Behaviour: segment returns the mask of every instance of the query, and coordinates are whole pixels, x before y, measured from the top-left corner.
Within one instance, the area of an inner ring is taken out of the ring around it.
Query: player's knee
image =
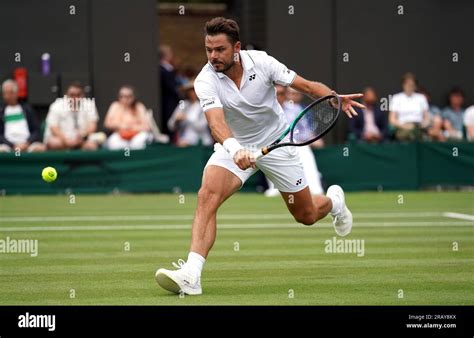
[[[63,143],[59,138],[51,137],[47,142],[47,148],[53,150],[57,150],[62,149],[65,147]]]
[[[198,201],[205,204],[207,208],[213,208],[218,207],[220,199],[220,195],[219,192],[215,190],[205,186],[202,186],[198,192]]]
[[[98,149],[98,147],[96,143],[95,142],[87,141],[82,146],[82,150],[93,151]]]
[[[294,215],[295,220],[299,223],[301,223],[308,226],[311,225],[313,225],[316,221],[317,219],[315,214],[314,211],[310,210],[306,210],[308,211],[302,211]]]

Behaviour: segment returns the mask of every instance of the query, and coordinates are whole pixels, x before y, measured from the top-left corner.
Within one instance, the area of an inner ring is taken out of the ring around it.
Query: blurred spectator
[[[288,122],[292,122],[304,108],[301,103],[303,100],[303,94],[294,89],[290,87],[285,87],[278,85],[276,87],[276,93],[278,102],[279,102],[286,114]]]
[[[375,91],[372,87],[368,87],[363,90],[364,97],[361,99],[366,107],[365,109],[355,108],[358,114],[358,115],[349,120],[349,131],[357,138],[355,139],[371,143],[377,143],[382,141],[386,138],[388,129],[388,123],[386,114],[380,108],[378,104],[378,98]]]
[[[425,88],[419,90],[420,93],[424,95],[428,103],[429,107],[428,109],[429,113],[429,125],[427,131],[429,138],[433,140],[440,141],[445,141],[446,139],[443,132],[443,121],[442,114],[440,108],[433,104],[432,105],[431,96]]]
[[[324,146],[324,140],[320,139],[310,145],[306,146],[296,147],[300,153],[300,158],[302,162],[306,178],[311,194],[322,194],[323,190],[321,182],[321,174],[318,170],[316,160],[312,151],[311,147],[320,148]],[[280,85],[275,85],[277,98],[285,113],[288,123],[292,122],[304,108],[302,105],[303,94],[289,87],[285,87]],[[265,192],[265,196],[269,197],[278,196],[279,192],[274,186],[272,182],[267,179],[267,182],[269,187]]]
[[[176,144],[181,147],[200,144],[207,145],[211,145],[213,141],[208,127],[206,118],[202,110],[198,99],[194,89],[194,81],[189,82],[181,88],[186,99],[180,102],[168,121],[168,127],[170,131],[174,131],[177,135]]]
[[[446,137],[449,139],[459,140],[463,138],[463,125],[464,111],[463,107],[465,96],[463,91],[459,87],[455,87],[450,90],[448,97],[448,106],[444,108],[442,112],[442,116],[444,120],[444,126]]]
[[[100,139],[96,137],[101,133],[95,134],[97,128],[98,114],[94,99],[85,98],[83,85],[78,82],[72,82],[67,88],[65,97],[57,99],[50,105],[46,120],[45,141],[48,149],[55,150],[75,149],[90,150],[97,150]]]
[[[474,105],[466,109],[464,116],[464,125],[466,129],[466,132],[467,140],[472,141],[470,142],[474,141]]]
[[[161,88],[161,106],[163,131],[166,135],[170,133],[167,127],[167,121],[171,116],[179,102],[178,88],[176,74],[173,62],[173,53],[171,47],[166,45],[162,45],[159,50],[160,64]]]
[[[189,66],[182,69],[178,69],[177,71],[176,80],[178,89],[179,88],[185,85],[196,77],[197,73],[195,69]],[[178,94],[180,94],[179,91]]]
[[[27,104],[18,102],[18,87],[15,81],[9,79],[2,83],[2,93],[4,104],[0,108],[0,152],[8,152],[15,150],[34,152],[46,151],[45,145],[41,143],[40,126],[35,113],[31,107]]]
[[[395,129],[395,137],[400,141],[411,141],[419,138],[421,134],[421,129],[427,127],[429,124],[429,120],[428,103],[424,95],[415,92],[416,88],[416,81],[415,76],[411,73],[406,73],[402,78],[402,84],[403,92],[393,95],[390,105],[389,122]]]
[[[127,148],[136,150],[145,148],[147,143],[151,139],[150,126],[145,106],[137,100],[134,88],[130,86],[126,85],[120,88],[118,96],[118,101],[113,102],[109,108],[104,123],[105,128],[114,132],[107,140],[107,147],[112,150],[124,149]]]

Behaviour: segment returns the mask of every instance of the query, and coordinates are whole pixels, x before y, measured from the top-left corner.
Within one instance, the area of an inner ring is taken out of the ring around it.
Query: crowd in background
[[[391,140],[403,141],[425,140],[442,142],[447,141],[458,141],[463,140],[474,141],[474,106],[465,109],[466,98],[463,89],[454,86],[447,95],[446,106],[442,109],[432,103],[431,98],[426,89],[418,88],[415,76],[411,73],[406,73],[401,80],[402,91],[391,96],[388,100],[388,109],[384,110],[374,88],[368,87],[363,90],[364,95],[362,101],[367,109],[356,109],[360,115],[349,120],[349,137],[362,142],[375,143]]]
[[[94,100],[86,98],[83,85],[78,82],[73,82],[67,86],[64,97],[58,98],[50,105],[45,121],[41,124],[36,113],[29,104],[18,100],[18,87],[14,80],[5,80],[2,85],[3,104],[0,108],[0,152],[19,151],[40,152],[48,150],[95,150],[102,146],[111,150],[124,149],[144,149],[153,138],[151,131],[152,127],[151,115],[141,102],[137,100],[133,87],[126,85],[121,87],[116,101],[112,102],[106,114],[103,127],[104,132],[98,130],[99,115]]]
[[[401,92],[389,96],[384,108],[382,100],[378,96],[374,87],[364,88],[362,101],[367,108],[363,109],[357,108],[358,116],[348,120],[348,139],[360,142],[373,143],[392,141],[398,141],[402,142],[419,140],[444,142],[465,140],[474,141],[474,106],[465,109],[466,96],[460,87],[454,87],[448,92],[446,106],[441,109],[431,102],[431,98],[426,89],[418,87],[415,75],[411,73],[407,73],[402,76],[401,87]],[[163,46],[160,51],[162,87],[162,116],[167,132],[171,134],[173,143],[179,146],[202,144],[208,144],[213,141],[206,126],[205,117],[199,107],[199,103],[193,88],[192,78],[195,73],[194,71],[181,72],[175,67],[176,63],[171,47]],[[303,96],[291,89],[287,90],[282,94],[283,89],[277,86],[276,93],[278,99],[289,119],[304,108],[302,104]],[[312,146],[319,147],[325,145],[321,141]]]
[[[86,99],[84,88],[80,82],[73,82],[67,86],[64,97],[58,98],[50,105],[45,121],[40,122],[36,113],[29,104],[18,99],[18,86],[14,80],[7,80],[2,83],[2,94],[3,102],[0,106],[0,152],[18,151],[39,152],[49,150],[95,150],[102,147],[112,150],[125,149],[143,149],[157,138],[155,133],[161,133],[157,128],[151,113],[139,99],[133,86],[125,85],[119,89],[117,99],[111,103],[104,120],[102,128],[98,127],[99,116],[94,99]],[[441,142],[466,140],[474,142],[474,106],[465,109],[466,96],[460,87],[454,87],[448,92],[446,106],[441,109],[433,104],[427,90],[418,87],[415,75],[408,73],[402,76],[401,91],[388,97],[386,107],[373,87],[368,87],[363,90],[362,102],[367,107],[363,109],[357,108],[358,116],[348,120],[348,139],[352,141],[375,143],[390,141],[398,141],[402,142],[420,140]],[[194,88],[193,80],[197,73],[193,68],[180,69],[170,46],[161,46],[159,52],[160,63],[162,132],[168,135],[173,144],[180,147],[195,145],[211,145],[213,140]],[[303,95],[290,88],[276,86],[276,95],[290,122],[303,108]],[[320,140],[311,147],[323,147],[325,142]]]

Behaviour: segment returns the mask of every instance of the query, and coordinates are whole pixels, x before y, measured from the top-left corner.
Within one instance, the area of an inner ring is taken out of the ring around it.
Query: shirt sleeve
[[[60,112],[58,108],[61,103],[57,100],[51,104],[46,118],[46,123],[49,127],[54,126],[54,127],[59,126],[60,118]]]
[[[429,105],[427,99],[425,98],[427,97],[421,96],[421,107],[423,111],[424,112],[429,110]]]
[[[441,112],[441,117],[444,119],[449,119],[448,107],[445,107]]]
[[[389,110],[393,112],[398,112],[399,110],[399,101],[398,96],[394,95],[390,100],[389,105]]]
[[[87,118],[89,123],[92,122],[97,122],[99,119],[98,111],[96,106],[95,104],[95,100],[91,100],[91,104],[87,112]]]
[[[287,68],[284,64],[280,62],[270,55],[266,55],[265,59],[263,63],[265,66],[272,82],[284,86],[289,86],[294,80],[296,76],[295,72]]]
[[[210,109],[215,108],[222,108],[223,106],[218,96],[217,91],[214,85],[211,81],[203,79],[197,79],[194,84],[194,88],[196,93],[200,101],[200,105],[203,111],[204,112]]]
[[[474,126],[474,106],[472,106],[467,109],[466,110],[464,114],[464,121],[463,121],[465,126]]]

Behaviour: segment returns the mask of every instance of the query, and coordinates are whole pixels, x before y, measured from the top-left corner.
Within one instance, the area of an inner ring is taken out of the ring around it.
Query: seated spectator
[[[53,150],[72,150],[76,149],[89,150],[96,150],[100,142],[96,136],[97,122],[99,119],[94,99],[85,99],[83,85],[78,82],[73,82],[67,87],[66,94],[63,98],[58,98],[50,105],[46,120],[45,141],[48,149]]]
[[[213,141],[208,127],[206,118],[203,112],[196,94],[194,90],[194,84],[192,80],[181,88],[186,99],[180,102],[174,111],[168,122],[168,130],[176,132],[176,145],[181,147],[200,144],[207,145],[211,145]]]
[[[463,91],[459,87],[455,87],[450,90],[448,97],[448,106],[444,108],[442,112],[442,116],[444,120],[444,124],[445,134],[448,139],[459,140],[463,138],[463,125],[464,111],[463,107],[465,96]]]
[[[18,87],[16,82],[12,80],[6,80],[2,85],[2,93],[4,104],[0,108],[0,152],[20,151],[37,152],[46,151],[45,145],[41,143],[40,126],[35,113],[29,104],[18,102]]]
[[[191,81],[197,76],[197,72],[196,71],[193,67],[187,66],[188,67],[181,68],[177,68],[176,71],[176,80],[178,87],[180,87],[185,85]],[[183,94],[185,93],[181,93],[179,94]]]
[[[441,109],[437,106],[431,103],[431,95],[424,88],[419,90],[420,93],[424,95],[429,105],[428,109],[429,115],[429,125],[427,131],[428,137],[432,140],[441,141],[441,142],[446,140],[443,131],[443,121]]]
[[[137,100],[134,88],[127,85],[121,87],[119,91],[118,100],[112,103],[106,115],[104,127],[114,132],[107,140],[107,147],[112,150],[116,150],[128,148],[135,150],[144,149],[151,138],[150,125],[145,105]]]
[[[466,109],[464,116],[464,125],[466,129],[466,134],[468,142],[469,141],[474,141],[474,105]]]
[[[286,114],[287,121],[292,122],[299,114],[304,108],[302,104],[303,98],[303,94],[294,89],[290,87],[285,87],[279,85],[275,86],[276,90],[277,99]]]
[[[411,141],[420,138],[422,128],[428,127],[429,121],[428,103],[424,95],[415,92],[416,88],[416,81],[415,76],[411,73],[407,73],[402,78],[402,84],[403,92],[393,95],[390,105],[389,122],[395,129],[395,137],[400,141]]]
[[[353,108],[357,111],[358,115],[349,120],[349,130],[355,136],[357,140],[372,143],[377,143],[383,141],[387,135],[387,118],[385,113],[380,109],[376,92],[372,87],[368,87],[363,90],[364,95],[362,99],[363,103],[366,107],[365,109],[357,108]]]

